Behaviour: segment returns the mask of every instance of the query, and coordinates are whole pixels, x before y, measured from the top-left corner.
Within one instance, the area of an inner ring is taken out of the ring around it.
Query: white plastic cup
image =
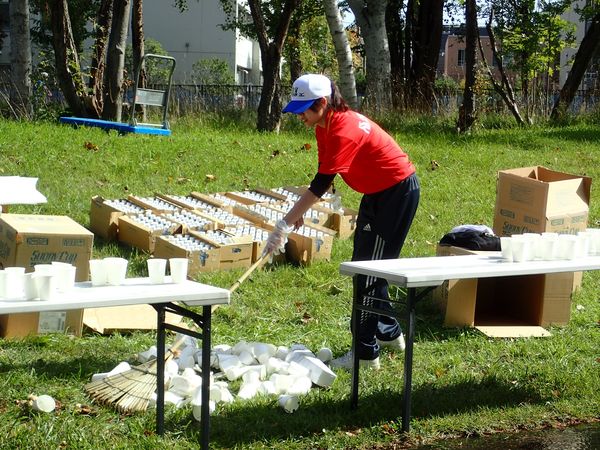
[[[543,245],[541,241],[542,238],[540,233],[523,233],[530,241],[530,259],[543,259]]]
[[[45,275],[54,275],[56,268],[56,267],[51,264],[36,264],[38,265],[34,265],[34,272],[38,274]]]
[[[36,283],[38,294],[40,300],[51,300],[55,298],[57,290],[56,287],[56,277],[53,275],[47,275],[39,274],[34,277]]]
[[[556,251],[558,239],[552,236],[542,236],[540,243],[541,247],[541,259],[546,261],[555,260],[556,256],[557,251]]]
[[[169,258],[169,264],[171,276],[172,283],[181,283],[187,280],[188,266],[188,258]]]
[[[93,259],[89,261],[89,265],[91,282],[92,286],[101,286],[107,284],[107,275],[106,264],[103,259]]]
[[[5,298],[15,299],[22,298],[24,294],[24,279],[25,267],[8,267],[4,269],[4,294]]]
[[[502,236],[501,238],[500,236],[501,245],[502,259],[511,262],[513,261],[512,248],[511,246],[512,238],[508,236]]]
[[[590,241],[590,247],[589,251],[590,255],[600,255],[600,229],[596,228],[588,228],[585,230],[589,233]]]
[[[292,413],[297,410],[299,406],[299,402],[298,397],[291,395],[281,395],[278,401],[281,408],[287,413]]]
[[[106,271],[107,275],[107,283],[113,286],[117,286],[121,285],[125,281],[127,272],[128,260],[124,258],[114,257],[108,257],[104,258]]]
[[[572,260],[576,258],[577,254],[577,237],[573,235],[567,234],[559,235],[558,245],[559,249],[558,254],[560,259],[567,260]]]
[[[0,298],[6,298],[6,274],[4,270],[0,270]]]
[[[154,284],[160,284],[164,283],[165,279],[165,275],[166,267],[167,260],[159,258],[149,258],[147,261],[148,272],[150,280]]]
[[[34,300],[39,298],[37,287],[37,283],[35,279],[37,275],[33,272],[24,274],[24,294],[26,300]]]
[[[578,257],[587,257],[590,252],[590,248],[591,234],[586,231],[578,231],[577,234],[577,253]]]
[[[71,264],[67,263],[59,262],[52,262],[52,264],[55,268],[55,272],[57,279],[57,288],[59,292],[66,292],[72,289],[74,286],[76,275],[76,267]]]
[[[513,236],[511,243],[512,254],[514,262],[523,262],[528,260],[529,254],[529,249],[530,243],[528,239],[520,235],[516,235],[518,236]]]

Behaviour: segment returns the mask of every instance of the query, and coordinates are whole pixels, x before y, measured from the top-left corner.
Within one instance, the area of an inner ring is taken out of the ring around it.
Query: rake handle
[[[229,288],[229,292],[232,293],[252,274],[255,270],[263,266],[268,260],[270,255],[268,254],[264,254],[243,273],[233,285]]]

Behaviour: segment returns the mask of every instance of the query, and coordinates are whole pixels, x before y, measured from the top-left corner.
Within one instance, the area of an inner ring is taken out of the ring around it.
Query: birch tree
[[[324,0],[323,2],[330,33],[335,47],[339,70],[339,88],[342,95],[352,109],[358,109],[358,101],[356,89],[356,84],[352,53],[346,32],[344,28],[341,14],[337,4],[337,0]]]
[[[29,7],[28,0],[11,0],[9,4],[10,30],[11,72],[11,79],[10,100],[12,108],[17,117],[26,117],[31,116],[31,101],[32,87],[31,82],[32,64],[29,15]]]
[[[387,110],[391,108],[391,84],[390,77],[391,73],[390,62],[390,56],[386,31],[385,18],[387,0],[348,0],[348,4],[353,12],[362,37],[364,41],[364,50],[366,62],[366,73],[367,83],[365,97],[369,107],[376,111]]]

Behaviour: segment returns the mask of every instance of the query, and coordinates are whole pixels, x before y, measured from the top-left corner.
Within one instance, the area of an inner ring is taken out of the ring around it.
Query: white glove
[[[267,239],[266,244],[263,251],[263,255],[266,254],[278,255],[281,253],[285,253],[285,245],[287,241],[288,234],[293,230],[293,227],[288,225],[284,220],[279,220],[275,225],[274,229],[272,230]]]

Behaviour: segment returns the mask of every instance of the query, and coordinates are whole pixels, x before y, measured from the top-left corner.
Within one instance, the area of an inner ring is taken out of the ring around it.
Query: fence
[[[177,116],[191,113],[207,111],[216,112],[224,112],[230,110],[250,110],[255,111],[258,107],[263,87],[259,85],[211,85],[187,84],[185,85],[172,85],[171,90],[169,110],[171,115]],[[455,114],[462,101],[462,92],[445,90],[436,92],[436,100],[432,108],[432,114],[437,115]],[[580,90],[576,95],[569,109],[572,114],[576,115],[595,111],[600,105],[600,91]],[[498,94],[492,90],[477,96],[477,109],[498,113],[506,113],[508,110]],[[558,95],[558,91],[547,96],[539,96],[534,103],[535,115],[548,116]],[[63,96],[59,91],[46,89],[42,92],[36,86],[36,96],[43,96],[43,99],[37,97],[36,102],[46,103],[49,107],[52,104],[64,104]],[[8,99],[10,84],[0,82],[0,99]],[[132,88],[125,93],[125,104],[130,103],[132,92]],[[284,87],[282,96],[284,101],[289,97],[288,89]],[[163,85],[156,85],[150,87],[163,90],[167,87]],[[518,99],[519,105],[523,105]]]

